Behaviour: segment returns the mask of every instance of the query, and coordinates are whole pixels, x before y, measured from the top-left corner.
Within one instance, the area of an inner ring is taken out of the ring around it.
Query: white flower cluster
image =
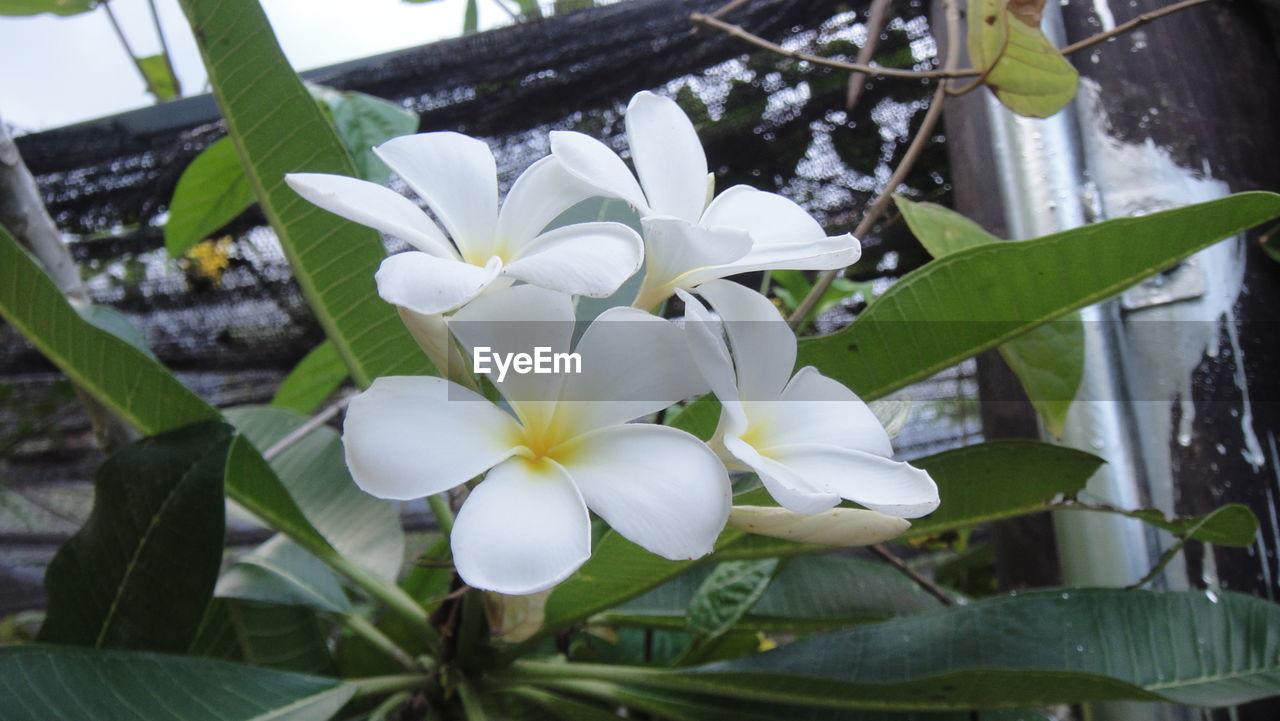
[[[706,158],[691,122],[672,100],[642,91],[628,105],[626,129],[636,173],[601,142],[575,132],[552,132],[551,153],[521,174],[499,207],[495,160],[485,143],[453,132],[427,133],[393,139],[374,150],[426,203],[444,230],[411,201],[388,188],[352,178],[315,174],[292,174],[287,180],[299,194],[328,211],[408,241],[415,249],[386,258],[376,276],[380,296],[396,306],[422,348],[452,377],[382,377],[350,404],[343,435],[349,469],[362,490],[385,499],[412,499],[440,493],[484,474],[459,511],[451,538],[456,569],[469,586],[515,595],[543,591],[570,576],[590,556],[592,510],[626,538],[665,558],[682,561],[707,555],[730,517],[731,495],[727,469],[754,471],[780,505],[799,515],[823,512],[845,499],[898,518],[919,517],[938,506],[937,487],[926,473],[893,459],[889,436],[856,394],[809,366],[794,374],[796,338],[767,297],[722,278],[756,269],[840,269],[858,260],[861,246],[851,235],[831,237],[800,206],[778,195],[738,185],[709,200]],[[555,353],[575,352],[581,359],[580,374],[488,376],[508,406],[504,408],[478,394],[464,357],[478,347],[494,355],[526,352],[536,347]],[[709,444],[670,426],[633,422],[710,389],[723,404],[719,427]],[[597,195],[624,200],[639,212],[644,237],[622,223],[594,222],[543,230],[566,209]],[[643,266],[643,282],[632,307],[615,307],[601,314],[573,344],[574,295],[608,297]],[[687,322],[679,326],[647,312],[675,293],[686,303]]]

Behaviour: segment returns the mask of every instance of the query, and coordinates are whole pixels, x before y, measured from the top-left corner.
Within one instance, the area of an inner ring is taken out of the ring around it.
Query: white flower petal
[[[513,256],[518,255],[525,244],[542,233],[545,228],[562,213],[580,202],[596,195],[596,191],[568,173],[554,156],[548,156],[537,161],[527,168],[514,182],[499,210],[496,231],[498,240]]]
[[[458,255],[436,224],[413,202],[388,188],[363,180],[337,175],[310,173],[294,173],[285,176],[286,181],[292,189],[308,201],[339,216],[404,240],[419,250],[434,256],[447,259],[458,259]]]
[[[343,440],[348,468],[358,486],[376,497],[405,500],[432,495],[462,484],[513,454],[520,430],[513,418],[479,395],[438,377],[381,377],[350,403],[344,423]]]
[[[706,383],[695,371],[694,360],[684,333],[675,324],[634,308],[617,307],[605,311],[587,328],[575,349],[582,359],[582,372],[566,376],[561,394],[560,420],[576,429],[595,429],[626,422],[661,410],[678,401],[706,391]]]
[[[632,98],[625,115],[625,125],[633,161],[650,208],[657,214],[673,216],[697,223],[705,207],[708,169],[705,154],[692,123],[674,101],[644,90]]]
[[[866,546],[884,542],[900,535],[911,527],[908,521],[881,513],[862,509],[836,508],[810,515],[796,514],[781,507],[733,506],[728,525],[746,532],[803,543],[812,543],[842,547]]]
[[[888,434],[871,410],[858,396],[842,384],[819,373],[815,368],[809,366],[800,370],[787,385],[777,401],[751,403],[748,410],[755,446],[765,452],[776,446],[810,443],[825,444],[872,453],[888,458],[893,452]]]
[[[749,253],[738,260],[715,269],[710,269],[701,274],[707,278],[727,276],[772,269],[815,270],[831,270],[844,268],[855,263],[861,256],[860,244],[850,235],[846,234],[813,241],[809,243],[758,245]]]
[[[703,306],[701,301],[682,289],[677,289],[676,293],[685,305],[685,320],[683,328],[691,348],[695,362],[711,390],[722,403],[737,402],[739,398],[736,376],[728,347],[724,339],[722,323]]]
[[[565,294],[531,285],[521,285],[482,295],[454,314],[449,323],[452,332],[473,360],[478,348],[488,348],[480,356],[499,356],[506,358],[521,353],[532,354],[540,347],[548,348],[551,353],[569,352],[574,326],[574,316],[571,298]],[[531,420],[526,414],[532,407],[525,404],[554,400],[558,394],[563,375],[518,374],[512,368],[507,371],[504,380],[499,381],[500,372],[496,360],[489,359],[486,374],[527,423]]]
[[[590,519],[583,499],[565,471],[554,463],[544,461],[534,464],[519,457],[496,466],[471,493],[458,514],[451,535],[453,556],[459,576],[470,586],[511,595],[529,594],[549,588],[569,577],[590,555]]]
[[[624,162],[616,153],[601,142],[584,134],[568,131],[553,131],[549,134],[552,153],[566,171],[604,196],[621,199],[632,205],[644,216],[652,213],[639,184]]]
[[[465,259],[474,262],[484,262],[492,255],[497,215],[497,176],[494,158],[487,143],[455,132],[431,132],[394,138],[375,148],[374,152],[423,198],[448,231]]]
[[[571,294],[604,297],[611,295],[640,268],[643,256],[643,246],[640,236],[626,225],[610,222],[576,224],[552,230],[528,242],[505,268],[507,274],[531,284]]]
[[[757,244],[762,245],[805,243],[826,237],[826,233],[818,222],[799,205],[781,195],[763,191],[744,185],[736,185],[726,190],[712,200],[701,217],[702,224],[740,228],[748,230]]]
[[[777,399],[791,377],[796,358],[797,346],[794,334],[771,301],[754,290],[728,280],[714,280],[701,284],[695,291],[709,302],[713,310],[721,317],[733,356],[739,392],[742,398],[749,401],[770,401]]]
[[[755,471],[770,494],[783,507],[796,513],[811,514],[823,512],[837,505],[841,498],[832,492],[816,488],[789,468],[768,457],[763,455],[734,435],[725,434],[721,440],[726,451],[748,468]]]
[[[833,493],[876,511],[903,518],[914,518],[928,514],[937,508],[939,501],[937,486],[927,472],[907,464],[869,453],[832,446],[811,443],[772,448],[767,452],[770,457],[813,487]]]
[[[847,234],[829,237],[818,223],[799,205],[780,195],[757,190],[745,185],[733,186],[712,200],[701,220],[703,225],[718,225],[749,230],[754,242],[752,251],[726,268],[717,277],[758,270],[771,269],[822,270],[844,268],[856,262],[862,253],[858,240]]]
[[[729,480],[722,464],[704,444],[691,435],[669,427],[645,424],[613,426],[579,437],[566,455],[566,468],[590,508],[606,520],[618,533],[656,554],[672,560],[690,560],[709,554],[727,519],[731,500]]]
[[[645,248],[645,274],[642,289],[634,305],[646,309],[651,308],[670,296],[676,287],[689,288],[694,285],[695,273],[710,268],[717,268],[740,259],[751,250],[751,238],[745,230],[718,227],[714,228],[701,227],[677,218],[665,217],[650,217],[642,220]]]
[[[409,251],[390,256],[383,261],[375,276],[379,295],[388,302],[422,314],[435,314],[449,311],[461,306],[479,295],[501,272],[501,260],[494,258],[483,268],[460,261],[443,259],[421,252]]]

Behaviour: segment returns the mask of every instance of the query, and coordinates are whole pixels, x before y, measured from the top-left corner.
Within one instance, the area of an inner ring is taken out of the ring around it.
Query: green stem
[[[495,675],[495,678],[503,682],[516,681],[534,683],[545,680],[602,681],[621,683],[635,683],[646,677],[659,676],[662,672],[653,668],[607,664],[567,663],[555,663],[521,660],[514,663],[509,670]]]
[[[454,519],[452,511],[447,498],[448,492],[438,494],[427,497],[428,504],[436,520],[438,528],[446,538],[451,535]]]
[[[373,598],[381,602],[414,626],[416,630],[423,634],[431,645],[437,645],[439,638],[437,631],[430,625],[428,612],[394,582],[387,582],[374,576],[328,547],[315,548],[309,543],[305,543],[305,547],[332,568],[349,579]]]
[[[388,721],[390,714],[407,701],[410,697],[409,691],[401,691],[390,696],[371,711],[368,717],[369,721]]]
[[[479,696],[466,678],[461,678],[456,688],[463,707],[464,715],[467,721],[487,721],[487,717],[481,704]]]
[[[428,677],[424,674],[402,674],[349,680],[347,683],[357,686],[357,690],[353,698],[365,698],[390,693],[412,690],[425,685]]]
[[[339,621],[352,632],[383,652],[407,670],[412,671],[416,669],[416,664],[408,653],[366,619],[357,613],[339,615]]]

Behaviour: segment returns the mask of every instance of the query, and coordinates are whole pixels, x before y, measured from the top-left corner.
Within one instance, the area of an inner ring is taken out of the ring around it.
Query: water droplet
[[[1226,455],[1227,449],[1225,445],[1221,443],[1217,443],[1215,446],[1216,451],[1221,455]]]
[[[1085,647],[1081,644],[1076,646],[1076,651],[1082,653],[1083,653]]]
[[[1061,597],[1063,600],[1067,600],[1070,598],[1070,594],[1066,592],[1061,593]]]
[[[1216,593],[1211,590],[1206,590],[1205,594],[1210,602],[1215,604],[1219,602],[1219,598]]]

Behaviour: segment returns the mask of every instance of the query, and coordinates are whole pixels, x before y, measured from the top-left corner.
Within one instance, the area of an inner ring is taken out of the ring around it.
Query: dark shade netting
[[[784,194],[802,204],[833,232],[849,232],[902,155],[934,87],[914,80],[871,80],[852,114],[844,110],[848,74],[767,53],[711,29],[693,33],[689,13],[714,11],[724,0],[632,0],[304,73],[307,81],[395,100],[420,113],[422,130],[454,130],[483,138],[495,149],[503,191],[521,170],[548,152],[547,131],[563,128],[588,133],[624,152],[622,110],[633,93],[649,88],[676,98],[697,124],[719,190],[741,182]],[[251,209],[203,246],[203,259],[168,259],[161,231],[174,185],[191,158],[226,133],[211,97],[201,96],[17,139],[19,148],[37,179],[52,216],[66,234],[95,301],[120,309],[142,330],[155,354],[187,383],[220,406],[265,401],[295,362],[323,339],[260,212]],[[26,605],[38,588],[38,570],[57,540],[75,529],[89,507],[87,484],[100,460],[68,385],[12,328],[0,332],[0,507],[0,572],[22,576],[21,599],[0,598],[0,611]],[[851,60],[866,38],[864,0],[752,0],[725,19],[792,49]],[[977,414],[965,399],[975,395],[969,367],[914,388],[911,398],[925,402],[897,445],[908,458],[946,447],[977,432]],[[864,241],[864,258],[848,275],[880,289],[926,259],[904,225],[891,218]],[[902,67],[933,67],[935,50],[922,2],[895,2],[895,15],[882,34],[875,62]],[[908,178],[906,192],[915,197],[946,202],[947,174],[942,144],[934,143]],[[849,319],[864,298],[860,295],[820,319],[819,330],[831,330]]]

